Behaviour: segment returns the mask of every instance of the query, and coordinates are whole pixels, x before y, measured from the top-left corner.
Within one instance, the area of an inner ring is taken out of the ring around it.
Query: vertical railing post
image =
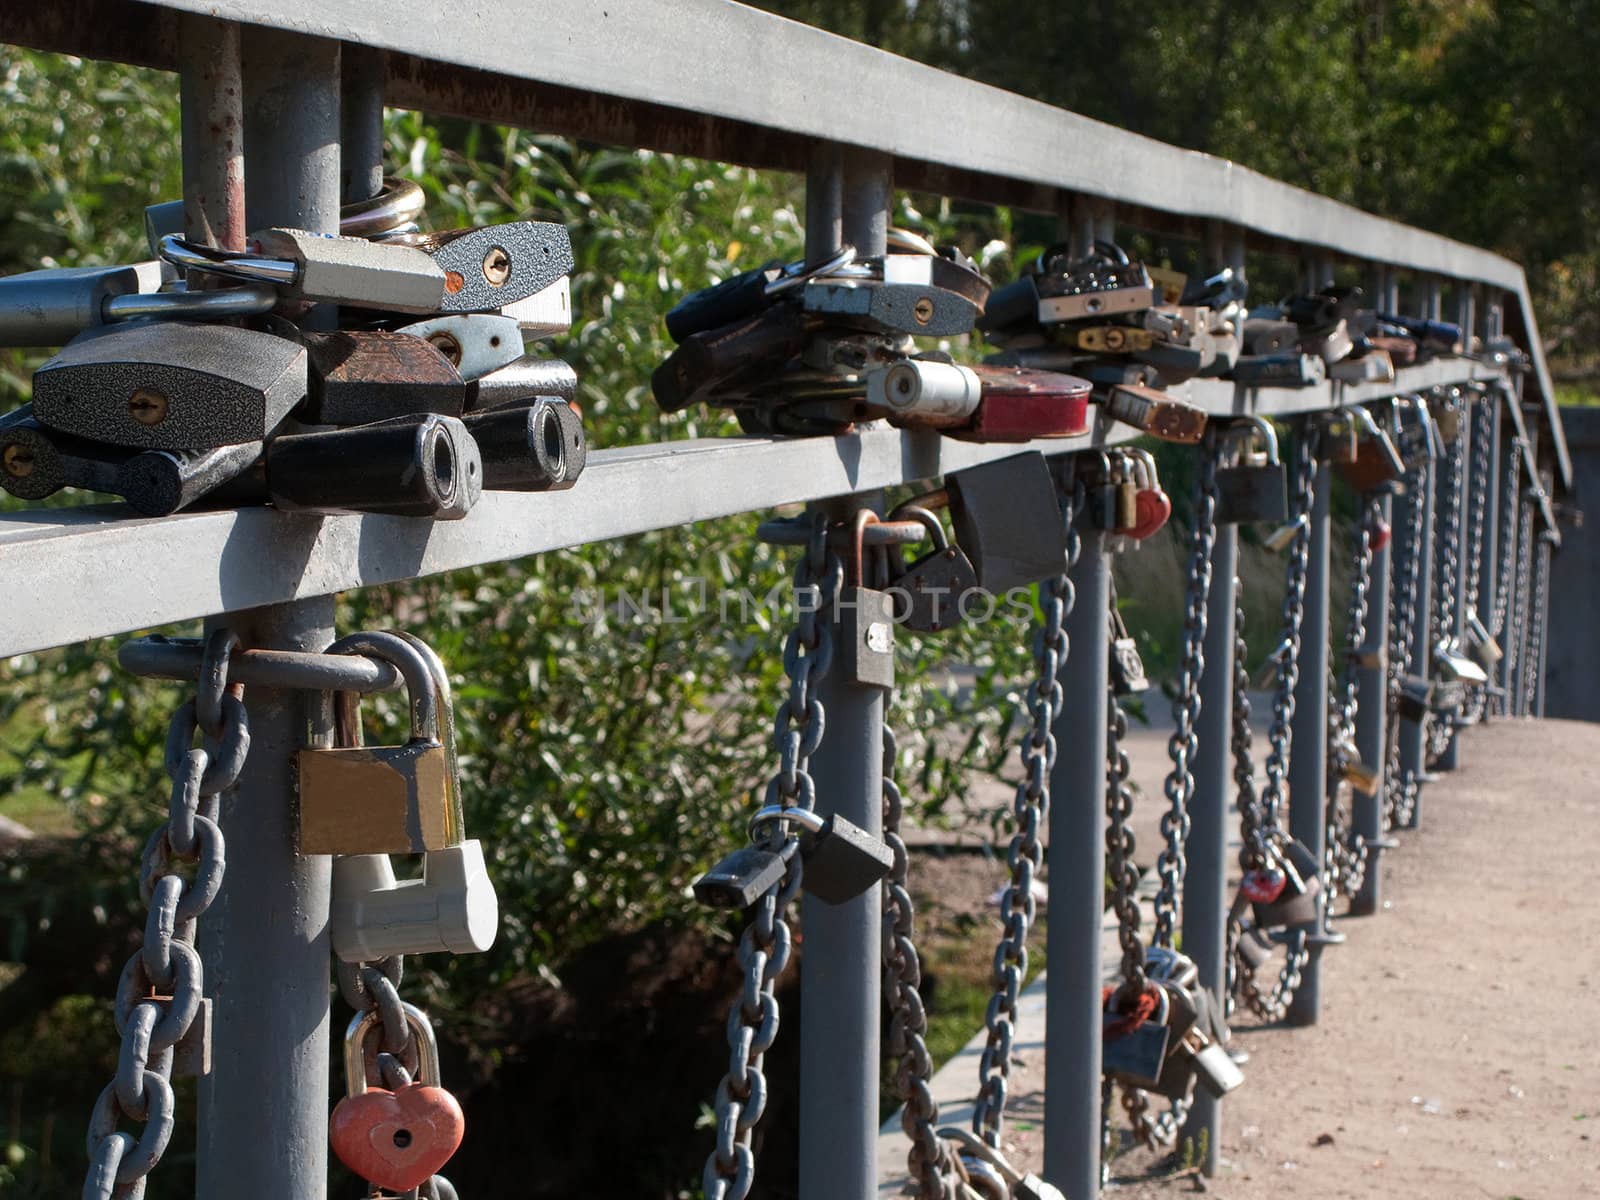
[[[1198,967],[1200,984],[1219,997],[1226,995],[1226,943],[1229,816],[1233,793],[1231,746],[1235,635],[1235,577],[1237,573],[1237,525],[1218,523],[1211,557],[1212,581],[1208,600],[1200,711],[1196,729],[1198,744],[1183,890],[1183,949]],[[1205,1089],[1197,1087],[1183,1137],[1204,1150],[1197,1161],[1207,1176],[1214,1175],[1218,1166],[1221,1128],[1221,1101]]]
[[[1545,714],[1545,687],[1549,638],[1549,607],[1553,546],[1550,538],[1542,531],[1537,540],[1533,593],[1537,607],[1535,616],[1536,624],[1534,659],[1534,684],[1530,715],[1541,719]]]
[[[293,755],[315,731],[302,694],[252,689],[247,698],[252,738],[249,760],[236,788],[222,797],[221,824],[231,844],[225,881],[200,938],[208,993],[214,998],[212,1072],[200,1082],[197,1195],[204,1200],[274,1200],[286,1196],[316,1200],[326,1195],[330,968],[328,935],[331,859],[295,853]],[[247,228],[282,225],[322,232],[336,232],[339,218],[339,43],[254,27],[243,41],[243,133],[248,152]],[[213,621],[235,629],[247,647],[318,651],[332,640],[334,600],[324,597],[230,615]],[[225,159],[196,149],[189,162]]]
[[[1389,642],[1389,600],[1393,583],[1393,498],[1385,493],[1378,502],[1380,521],[1392,530],[1388,543],[1372,551],[1365,646],[1356,649],[1376,651],[1375,663],[1355,666],[1357,686],[1356,745],[1361,760],[1374,768],[1377,780],[1372,793],[1354,792],[1352,799],[1352,828],[1366,843],[1368,858],[1362,885],[1349,898],[1349,912],[1353,915],[1370,915],[1378,911],[1382,902],[1382,863],[1384,851],[1395,843],[1383,831],[1388,725],[1387,666],[1385,650]]]
[[[1291,725],[1291,755],[1288,775],[1290,832],[1321,864],[1325,850],[1327,779],[1330,547],[1331,527],[1330,512],[1331,472],[1326,462],[1316,465],[1309,531],[1309,548],[1294,716]],[[1308,961],[1286,1018],[1291,1025],[1313,1025],[1320,1019],[1320,955],[1326,934],[1326,896],[1324,892],[1317,923],[1308,940]]]
[[[342,52],[341,111],[341,198],[344,203],[358,203],[375,197],[382,192],[384,171],[384,103],[386,79],[386,53],[375,47],[347,43]]]
[[[804,951],[801,963],[799,1196],[804,1200],[866,1200],[876,1194],[879,1109],[881,989],[881,892],[876,886],[854,900],[832,907],[808,895],[803,898]],[[883,691],[850,681],[835,669],[824,678],[818,690],[827,715],[827,731],[811,762],[819,815],[838,814],[875,836],[881,836]],[[841,235],[865,257],[884,253],[891,196],[890,161],[882,155],[849,149],[841,151],[835,171],[831,152],[819,151],[808,179],[808,212],[819,224],[807,230],[807,257],[814,260],[835,248]],[[832,502],[844,515],[879,498],[860,495]]]
[[[1521,475],[1520,458],[1514,464],[1512,454],[1505,454],[1497,467],[1499,483],[1499,506],[1503,513],[1509,503],[1509,520],[1499,531],[1500,546],[1497,557],[1496,569],[1498,578],[1501,561],[1507,565],[1506,578],[1509,583],[1508,594],[1499,601],[1504,620],[1498,636],[1503,655],[1496,672],[1500,695],[1496,704],[1496,711],[1508,717],[1514,715],[1513,700],[1516,650],[1515,639],[1518,597],[1517,568],[1521,552],[1521,504],[1520,497]],[[1514,396],[1506,395],[1505,404],[1515,403]],[[1517,438],[1513,437],[1511,441],[1515,454]]]
[[[1105,817],[1110,568],[1106,534],[1079,512],[1080,554],[1070,576],[1076,595],[1065,624],[1069,650],[1061,678],[1065,698],[1053,728],[1058,750],[1051,776],[1048,864],[1052,903],[1047,935],[1044,1176],[1073,1200],[1099,1195],[1101,1031],[1101,944],[1105,891]]]
[[[184,195],[185,235],[194,242],[230,250],[243,250],[246,236],[243,142],[243,96],[240,25],[190,13],[178,16],[178,48],[180,64],[181,144]]]

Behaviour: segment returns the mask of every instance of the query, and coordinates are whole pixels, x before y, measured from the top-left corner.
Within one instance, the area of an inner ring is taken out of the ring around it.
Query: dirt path
[[[1348,944],[1329,953],[1323,984],[1323,1022],[1310,1030],[1240,1027],[1235,1035],[1252,1056],[1245,1086],[1225,1105],[1221,1169],[1205,1190],[1227,1200],[1495,1197],[1537,1200],[1600,1197],[1600,1041],[1594,1015],[1600,996],[1600,897],[1594,882],[1600,859],[1600,726],[1552,721],[1495,724],[1468,734],[1461,769],[1425,790],[1422,828],[1385,859],[1385,913],[1339,922]],[[1112,1195],[1143,1200],[1193,1193],[1195,1179],[1149,1179],[1149,1156],[1119,1158]]]

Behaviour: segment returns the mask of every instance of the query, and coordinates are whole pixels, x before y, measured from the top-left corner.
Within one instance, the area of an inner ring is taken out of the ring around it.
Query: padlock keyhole
[[[399,1149],[407,1149],[411,1144],[413,1140],[413,1135],[407,1128],[396,1129],[392,1136],[393,1144]]]

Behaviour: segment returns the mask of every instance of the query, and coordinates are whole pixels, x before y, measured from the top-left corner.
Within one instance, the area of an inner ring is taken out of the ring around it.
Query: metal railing
[[[1537,703],[1546,586],[1496,596],[1501,563],[1515,557],[1536,584],[1558,539],[1549,492],[1567,483],[1571,469],[1522,269],[1502,257],[1340,205],[1215,158],[1183,151],[731,3],[551,0],[532,22],[516,5],[448,6],[405,0],[378,7],[356,0],[81,0],[0,10],[0,40],[200,74],[196,32],[242,22],[247,198],[253,225],[337,220],[339,123],[340,45],[388,51],[372,84],[392,104],[808,174],[808,229],[870,245],[893,183],[1056,214],[1078,244],[1126,225],[1203,235],[1218,258],[1241,266],[1247,248],[1299,253],[1324,273],[1332,262],[1358,263],[1391,311],[1408,276],[1417,315],[1439,317],[1441,283],[1452,285],[1467,331],[1514,338],[1532,366],[1449,358],[1399,370],[1394,384],[1266,390],[1201,379],[1172,389],[1215,416],[1292,417],[1450,385],[1486,384],[1491,407],[1487,531],[1479,546],[1479,615],[1508,611],[1497,708],[1523,714]],[[8,583],[0,656],[204,616],[259,649],[320,650],[333,640],[333,593],[784,504],[821,502],[848,512],[880,490],[1009,456],[1027,447],[974,445],[920,432],[872,428],[841,438],[701,440],[598,450],[569,492],[487,495],[464,521],[442,525],[380,516],[306,517],[261,508],[137,521],[112,508],[0,515],[0,572]],[[296,855],[291,827],[292,757],[309,724],[297,692],[251,688],[252,755],[222,814],[235,849],[204,947],[208,983],[216,991],[213,1073],[202,1083],[198,1195],[322,1197],[326,1173],[329,861]],[[1049,935],[1046,1176],[1077,1200],[1098,1190],[1101,1036],[1100,955],[1106,742],[1108,535],[1084,526],[1069,633],[1050,822],[1054,909]],[[876,1191],[880,900],[875,892],[831,911],[806,902],[806,950],[808,1002],[802,1021],[801,1195],[860,1200]],[[1322,466],[1310,521],[1304,671],[1293,729],[1293,784],[1320,799],[1314,810],[1290,807],[1294,833],[1320,856],[1327,725],[1329,476]],[[1192,805],[1183,935],[1207,987],[1225,987],[1226,828],[1233,787],[1226,753],[1201,753]],[[820,797],[874,830],[880,801],[882,699],[829,684],[829,735],[812,760]],[[1208,603],[1200,744],[1225,747],[1234,682],[1232,588],[1214,586]],[[1418,538],[1398,529],[1395,552],[1420,564],[1412,673],[1429,673],[1434,487],[1429,473]],[[1361,671],[1358,740],[1367,762],[1385,762],[1389,683],[1381,666]],[[1357,806],[1373,859],[1355,911],[1378,908],[1384,800],[1380,792]],[[1088,435],[1034,445],[1055,459],[1131,439],[1132,431],[1100,420]],[[1387,639],[1391,550],[1374,554],[1372,640]],[[203,123],[186,121],[185,174],[220,169]],[[1209,558],[1215,580],[1232,580],[1238,552],[1235,527],[1221,525]],[[1403,779],[1421,779],[1426,761],[1423,725],[1404,726]],[[1313,952],[1291,1021],[1318,1019],[1317,956]],[[1189,1119],[1216,1155],[1219,1105],[1200,1098]],[[286,88],[299,102],[269,118],[262,96]]]

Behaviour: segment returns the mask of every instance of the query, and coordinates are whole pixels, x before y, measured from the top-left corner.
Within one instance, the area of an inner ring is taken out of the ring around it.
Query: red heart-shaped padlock
[[[451,1158],[464,1137],[464,1116],[452,1093],[437,1087],[414,1082],[393,1092],[375,1088],[341,1100],[330,1118],[330,1143],[339,1160],[359,1177],[391,1191],[404,1192],[423,1184]]]
[[[1135,540],[1144,540],[1162,528],[1170,517],[1172,509],[1170,497],[1163,491],[1158,489],[1142,488],[1137,491],[1135,498],[1135,524],[1125,533]]]
[[[1369,534],[1369,543],[1371,550],[1375,552],[1380,551],[1390,544],[1392,533],[1391,526],[1386,522],[1379,520],[1374,525]]]
[[[1283,871],[1275,869],[1257,869],[1246,872],[1241,881],[1241,891],[1246,899],[1254,903],[1268,904],[1278,900],[1287,885],[1287,877]]]

